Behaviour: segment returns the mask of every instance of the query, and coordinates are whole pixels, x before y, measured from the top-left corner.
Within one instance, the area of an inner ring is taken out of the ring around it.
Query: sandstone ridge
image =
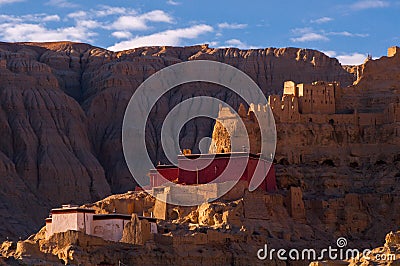
[[[338,237],[348,238],[348,248],[361,250],[380,245],[385,235],[382,228],[400,222],[396,216],[397,209],[388,210],[391,206],[390,202],[396,199],[378,192],[370,195],[361,197],[355,193],[349,193],[344,196],[315,196],[309,187],[314,182],[312,175],[301,178],[306,184],[302,185],[303,189],[292,184],[289,189],[283,189],[276,193],[266,193],[261,191],[234,193],[237,198],[222,199],[195,207],[167,206],[164,210],[166,219],[157,221],[158,234],[147,235],[134,226],[137,221],[137,213],[161,212],[155,200],[143,192],[131,192],[124,194],[111,196],[95,203],[82,206],[94,208],[97,213],[112,213],[116,208],[121,213],[132,214],[131,223],[125,224],[123,239],[119,242],[112,242],[77,231],[69,231],[53,234],[50,238],[46,238],[46,227],[25,240],[3,242],[0,247],[0,254],[7,263],[19,263],[31,265],[59,265],[60,262],[67,265],[99,265],[103,264],[112,265],[167,265],[288,265],[286,261],[281,261],[274,257],[263,261],[257,258],[257,251],[266,244],[271,248],[297,249],[299,250],[313,248],[319,252],[325,247],[334,246]],[[387,234],[384,247],[374,249],[372,255],[395,255],[391,262],[395,263],[399,262],[399,232]],[[368,260],[358,257],[348,261],[332,261],[330,265],[359,265],[363,262],[379,262],[372,258]],[[284,183],[288,182],[287,173],[278,177],[284,187],[288,187]],[[338,193],[339,189],[333,190],[327,182],[320,186],[334,193]],[[385,197],[385,203],[376,201],[375,194]],[[309,261],[303,259],[293,265],[309,265]],[[326,265],[321,262],[315,262],[311,265]],[[298,171],[298,168],[290,168],[288,172]],[[379,184],[378,188],[383,189],[387,185]],[[327,172],[327,168],[320,171]]]
[[[15,237],[22,236],[39,227],[49,208],[66,202],[79,203],[95,200],[111,193],[122,192],[133,189],[135,185],[125,164],[121,144],[121,125],[126,104],[137,87],[149,76],[159,70],[172,64],[189,60],[208,59],[227,63],[244,71],[255,80],[266,94],[277,93],[283,81],[310,82],[317,80],[338,81],[345,85],[353,84],[354,76],[344,70],[336,60],[314,50],[291,48],[272,48],[251,50],[227,49],[216,49],[203,45],[187,47],[145,47],[116,53],[86,44],[65,42],[51,43],[4,43],[0,44],[0,123],[2,128],[0,142],[0,173],[1,177],[0,198],[1,223],[6,225],[0,229],[0,237]],[[147,140],[151,157],[154,162],[165,160],[158,140],[162,119],[178,101],[197,95],[215,96],[237,107],[240,101],[225,89],[209,84],[199,84],[193,83],[171,91],[157,105],[149,125],[150,134]],[[212,121],[202,119],[189,122],[182,132],[182,140],[186,147],[195,149],[200,139],[211,135]],[[30,223],[24,223],[31,216]]]

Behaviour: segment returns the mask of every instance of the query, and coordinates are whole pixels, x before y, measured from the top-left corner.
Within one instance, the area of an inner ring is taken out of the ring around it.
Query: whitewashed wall
[[[100,237],[106,240],[113,241],[117,242],[121,240],[123,233],[124,227],[127,222],[129,222],[129,220],[119,219],[108,219],[106,220],[93,220],[92,231],[92,235]]]

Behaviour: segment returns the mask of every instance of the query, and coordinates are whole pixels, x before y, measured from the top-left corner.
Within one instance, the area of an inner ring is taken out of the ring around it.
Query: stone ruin
[[[400,154],[399,145],[400,128],[398,124],[400,120],[400,102],[393,98],[385,104],[381,104],[374,109],[367,105],[360,113],[358,109],[351,109],[348,103],[354,90],[353,88],[341,88],[340,84],[335,82],[315,82],[311,84],[297,84],[287,80],[284,84],[283,96],[275,95],[269,95],[268,104],[272,111],[273,119],[267,105],[251,104],[247,110],[243,104],[239,107],[238,112],[245,126],[249,137],[250,147],[250,152],[255,153],[260,152],[261,140],[260,127],[257,121],[256,116],[267,116],[267,121],[275,120],[277,132],[277,142],[275,158],[275,162],[283,164],[322,163],[333,165],[347,165],[360,166],[366,163],[386,162],[394,160]],[[238,125],[240,123],[228,107],[220,107],[219,113],[212,136],[212,142],[210,148],[211,153],[236,151],[231,149],[230,137],[246,138],[245,132],[241,132]]]

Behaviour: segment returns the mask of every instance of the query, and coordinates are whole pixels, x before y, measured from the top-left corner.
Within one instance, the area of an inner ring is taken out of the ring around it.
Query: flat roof
[[[157,165],[155,169],[150,169],[150,172],[153,173],[157,172],[157,170],[162,169],[178,169],[178,167],[174,165]]]
[[[178,155],[178,159],[185,159],[185,158],[189,159],[206,158],[221,158],[240,157],[245,156],[251,158],[257,159],[260,158],[260,154],[256,154],[247,152],[230,152],[229,153],[225,153],[205,154],[190,154],[184,155],[182,154]]]
[[[247,157],[251,159],[259,159],[267,161],[272,163],[272,161],[269,161],[266,157],[261,154],[257,154],[246,152],[229,152],[227,153],[223,153],[201,154],[180,154],[177,156],[179,161],[180,160],[190,159],[205,158],[221,158],[242,157]],[[150,168],[149,173],[158,173],[158,171],[156,170],[163,169],[179,169],[179,167],[174,165],[157,165],[155,169],[151,169]]]
[[[97,214],[93,215],[93,220],[103,220],[114,219],[131,220],[132,215],[113,213],[109,214]],[[141,220],[147,220],[155,222],[157,221],[157,218],[153,217],[139,216],[137,217]]]
[[[114,219],[131,220],[131,215],[123,214],[112,213],[110,214],[96,214],[93,216],[93,220],[103,220]]]
[[[101,220],[116,219],[131,220],[132,215],[113,213],[109,214],[97,214],[93,215],[93,220]],[[142,216],[138,216],[139,219],[142,220],[144,219],[152,222],[156,222],[157,220],[157,218],[153,217]],[[45,219],[46,223],[52,223],[52,219],[53,218],[49,217]]]
[[[50,213],[53,214],[71,213],[95,213],[95,211],[96,210],[87,208],[73,207],[68,207],[66,208],[60,208],[52,209]]]

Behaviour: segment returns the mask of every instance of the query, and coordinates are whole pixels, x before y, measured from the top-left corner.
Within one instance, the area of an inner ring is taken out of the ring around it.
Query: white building
[[[108,240],[116,242],[120,241],[123,235],[123,231],[126,223],[128,223],[131,219],[131,215],[117,214],[98,214],[93,216],[92,231],[91,235],[97,236],[102,238]]]
[[[69,205],[63,205],[62,208],[52,209],[51,212],[51,217],[46,219],[46,239],[49,239],[54,233],[65,232],[70,230],[83,232],[86,234],[96,236],[110,241],[119,242],[122,238],[125,225],[131,220],[131,215],[113,213],[111,214],[95,214],[95,209],[81,208],[77,206]],[[139,216],[137,217],[141,220],[146,219],[150,224],[150,233],[157,233],[157,229],[156,218]]]

